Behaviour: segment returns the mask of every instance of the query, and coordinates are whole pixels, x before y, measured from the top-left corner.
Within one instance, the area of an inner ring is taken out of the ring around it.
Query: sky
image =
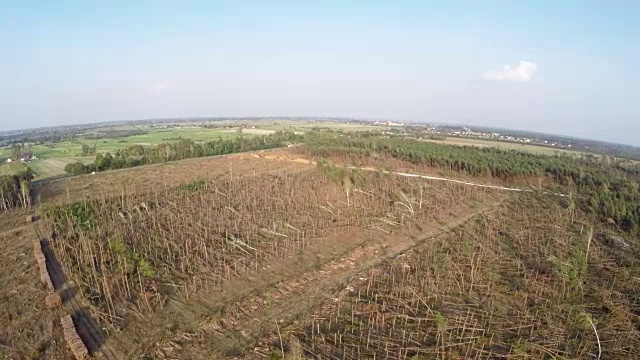
[[[494,126],[591,138],[640,146],[640,21],[640,1],[606,1],[241,1],[22,1],[0,0],[0,130],[131,119],[204,116],[322,116]]]

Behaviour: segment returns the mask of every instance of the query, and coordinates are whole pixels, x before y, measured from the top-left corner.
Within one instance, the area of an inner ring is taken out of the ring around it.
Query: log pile
[[[72,318],[70,315],[65,315],[61,317],[61,323],[63,328],[63,332],[66,342],[74,356],[77,360],[82,359],[86,359],[88,355],[88,351],[85,345],[80,338],[78,334]]]
[[[47,269],[46,264],[46,259],[44,253],[43,253],[39,242],[34,242],[34,253],[38,267],[41,280],[47,287],[49,293],[53,293],[55,290],[50,276]]]
[[[62,299],[59,293],[52,293],[48,294],[45,298],[45,303],[46,307],[50,309],[54,309],[61,306],[62,304]]]

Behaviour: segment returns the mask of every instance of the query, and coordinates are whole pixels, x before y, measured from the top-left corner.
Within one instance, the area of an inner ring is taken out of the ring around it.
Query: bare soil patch
[[[33,253],[33,242],[37,237],[31,225],[25,227],[25,219],[28,212],[17,210],[14,210],[0,214],[0,248],[0,331],[0,359],[66,359],[70,356],[60,332],[59,316],[57,312],[46,308],[44,299],[47,294],[47,290],[41,282]]]

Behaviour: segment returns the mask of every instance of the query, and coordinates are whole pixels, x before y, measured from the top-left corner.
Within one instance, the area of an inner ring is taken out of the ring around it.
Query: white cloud
[[[160,91],[166,90],[169,86],[166,82],[156,82],[151,85],[151,87],[153,90]]]
[[[514,66],[506,65],[500,70],[490,70],[486,71],[484,75],[484,79],[494,81],[505,81],[524,82],[529,81],[537,70],[537,66],[534,62],[528,61],[520,61],[519,65]]]

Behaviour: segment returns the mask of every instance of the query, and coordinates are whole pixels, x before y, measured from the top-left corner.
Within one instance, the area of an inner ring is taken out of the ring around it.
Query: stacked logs
[[[85,359],[88,355],[88,351],[78,334],[72,318],[70,315],[65,315],[61,317],[61,323],[63,328],[63,332],[66,342],[74,356],[77,360],[81,359]]]
[[[51,295],[55,290],[52,281],[46,266],[46,259],[44,254],[42,251],[41,246],[39,242],[34,242],[34,253],[39,270],[40,277],[42,282],[46,285],[48,290]]]
[[[62,306],[62,299],[59,293],[55,292],[55,289],[46,265],[46,258],[42,250],[42,247],[39,241],[33,241],[34,254],[39,271],[41,282],[46,285],[48,292],[45,298],[45,304],[48,308],[53,309]],[[88,355],[88,351],[85,345],[79,336],[71,315],[65,315],[61,317],[61,323],[65,339],[71,351],[76,359],[85,359]],[[30,216],[26,217],[28,222],[37,221],[37,217]]]
[[[45,298],[45,303],[46,307],[50,309],[54,309],[60,307],[62,304],[62,299],[59,293],[52,293],[48,294]]]

